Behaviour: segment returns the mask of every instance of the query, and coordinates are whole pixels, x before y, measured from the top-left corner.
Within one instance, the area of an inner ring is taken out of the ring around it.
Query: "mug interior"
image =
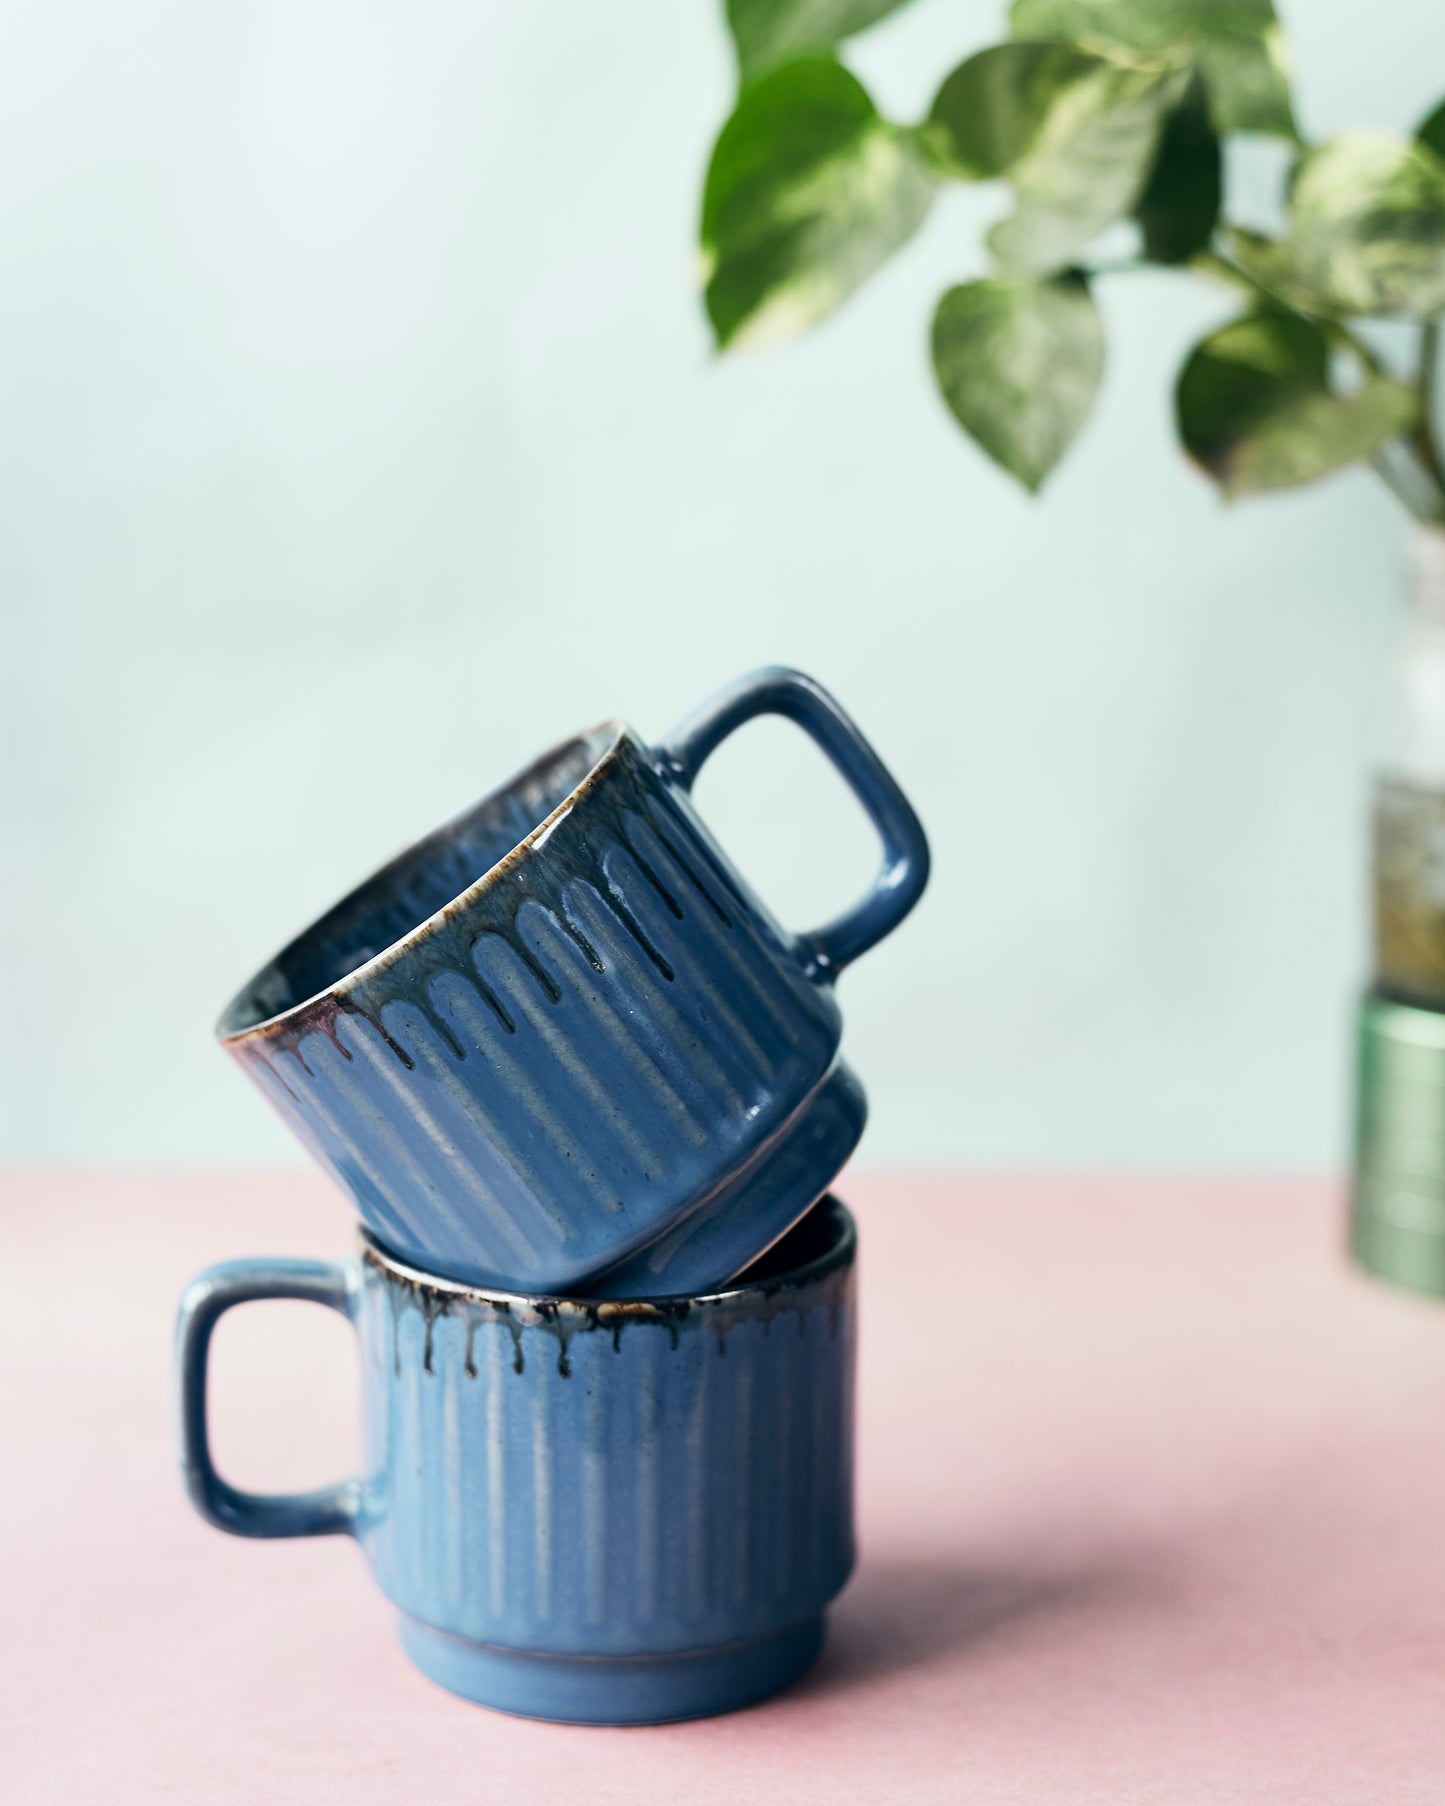
[[[490,872],[556,812],[618,742],[622,729],[613,721],[565,743],[389,862],[296,938],[231,1000],[215,1031],[222,1040],[237,1037],[335,987],[440,912]]]

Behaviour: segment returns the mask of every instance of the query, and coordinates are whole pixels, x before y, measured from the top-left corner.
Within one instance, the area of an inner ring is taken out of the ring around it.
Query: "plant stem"
[[[1445,523],[1445,505],[1439,492],[1420,468],[1407,441],[1402,437],[1390,441],[1369,459],[1371,467],[1416,521],[1433,526]]]
[[[1440,350],[1440,322],[1432,319],[1422,325],[1419,362],[1415,377],[1416,418],[1408,438],[1397,442],[1419,488],[1420,502],[1411,510],[1422,524],[1445,528],[1445,468],[1434,429],[1433,415],[1436,403]],[[1402,499],[1406,498],[1393,480],[1387,475],[1385,479]],[[1378,460],[1371,460],[1381,475],[1385,475]]]
[[[1370,460],[1370,466],[1407,510],[1417,520],[1421,518],[1417,500],[1402,483],[1396,470],[1383,451],[1373,455]]]
[[[1440,321],[1428,320],[1422,327],[1420,357],[1417,381],[1418,413],[1413,435],[1413,447],[1418,458],[1445,501],[1445,468],[1433,427],[1440,349]]]
[[[1307,314],[1225,255],[1210,249],[1197,255],[1190,266],[1277,308],[1303,318],[1310,318],[1334,341],[1350,351],[1371,375],[1386,376],[1390,373],[1379,356],[1367,343],[1340,321]]]

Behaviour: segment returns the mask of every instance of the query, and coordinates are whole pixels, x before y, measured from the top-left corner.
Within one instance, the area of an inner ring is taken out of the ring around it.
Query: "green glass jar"
[[[1351,1242],[1355,1257],[1366,1270],[1415,1290],[1445,1297],[1445,532],[1420,529],[1413,542],[1410,604],[1387,666],[1380,759],[1373,800],[1374,980],[1360,1018],[1358,1109]]]
[[[1373,834],[1375,955],[1375,984],[1386,994],[1430,1008],[1445,1009],[1445,532],[1420,529],[1413,540],[1411,604],[1388,661],[1383,712],[1381,758],[1375,792]]]

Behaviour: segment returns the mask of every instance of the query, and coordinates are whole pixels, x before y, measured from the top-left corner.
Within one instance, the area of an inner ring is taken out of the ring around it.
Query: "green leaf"
[[[748,80],[783,62],[807,52],[830,51],[842,40],[861,32],[899,8],[906,0],[726,0],[726,12],[742,75]]]
[[[1438,157],[1445,160],[1445,101],[1442,101],[1417,129],[1415,136],[1417,143],[1424,145]]]
[[[1240,318],[1207,337],[1192,351],[1179,377],[1175,395],[1177,430],[1187,453],[1231,495],[1292,487],[1310,482],[1348,463],[1369,456],[1412,424],[1416,401],[1407,386],[1386,378],[1370,378],[1356,393],[1345,395],[1330,392],[1328,341],[1320,325],[1283,311],[1263,310]]]
[[[880,118],[864,88],[834,60],[813,57],[781,66],[744,90],[716,142],[706,179],[701,226],[708,312],[719,347],[777,339],[806,328],[834,309],[918,228],[931,203],[933,187],[901,133]]]
[[[1321,311],[1319,298],[1298,283],[1289,267],[1283,244],[1244,228],[1226,226],[1222,233],[1223,245],[1228,254],[1253,282],[1266,291],[1274,302],[1306,312]]]
[[[932,356],[939,388],[957,420],[991,458],[1035,493],[1073,440],[1088,415],[1099,385],[1103,363],[1102,327],[1085,279],[1076,273],[1040,280],[1009,276],[981,279],[948,290],[938,304],[932,327]]]
[[[1421,144],[1355,132],[1336,139],[1301,159],[1292,182],[1287,237],[1274,243],[1240,231],[1231,235],[1231,247],[1238,261],[1270,291],[1293,305],[1315,313],[1428,317],[1445,309],[1445,163]]]
[[[934,101],[926,129],[942,164],[956,174],[977,180],[1005,176],[1036,145],[1055,110],[1078,111],[1080,98],[1090,101],[1089,85],[1107,79],[1114,65],[1097,55],[1064,43],[1006,43],[988,47],[965,60],[947,76]]]
[[[1185,50],[1196,55],[1209,93],[1213,121],[1218,132],[1253,131],[1296,138],[1283,37],[1272,0],[1013,0],[1010,12],[1011,35],[1020,39],[1064,38],[1089,47],[1128,51],[1147,58]]]
[[[1165,121],[1153,167],[1134,211],[1141,229],[1143,256],[1161,264],[1182,264],[1209,244],[1218,218],[1222,195],[1220,146],[1210,122],[1206,94],[1197,76]]]
[[[1016,200],[1014,214],[991,229],[988,242],[998,260],[1017,270],[1044,273],[1067,267],[1105,227],[1130,213],[1142,193],[1157,152],[1164,118],[1183,93],[1189,74],[1187,66],[1142,67],[1096,57],[1090,69],[1038,96],[1043,103],[1029,147],[1008,169]],[[1033,52],[1036,46],[1015,46]]]

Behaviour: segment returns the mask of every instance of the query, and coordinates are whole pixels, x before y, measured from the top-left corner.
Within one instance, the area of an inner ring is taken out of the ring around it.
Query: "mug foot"
[[[632,1725],[669,1722],[724,1713],[759,1702],[792,1683],[815,1661],[823,1646],[825,1619],[822,1613],[800,1624],[761,1638],[717,1648],[643,1656],[571,1656],[523,1651],[470,1641],[433,1628],[406,1614],[399,1615],[400,1637],[407,1655],[426,1677],[461,1697],[514,1715],[579,1724]]]
[[[762,1152],[702,1205],[656,1241],[581,1286],[579,1294],[609,1301],[697,1295],[724,1289],[787,1233],[824,1193],[857,1147],[867,1120],[867,1102],[861,1084],[846,1063],[838,1059],[808,1098],[773,1136]]]

